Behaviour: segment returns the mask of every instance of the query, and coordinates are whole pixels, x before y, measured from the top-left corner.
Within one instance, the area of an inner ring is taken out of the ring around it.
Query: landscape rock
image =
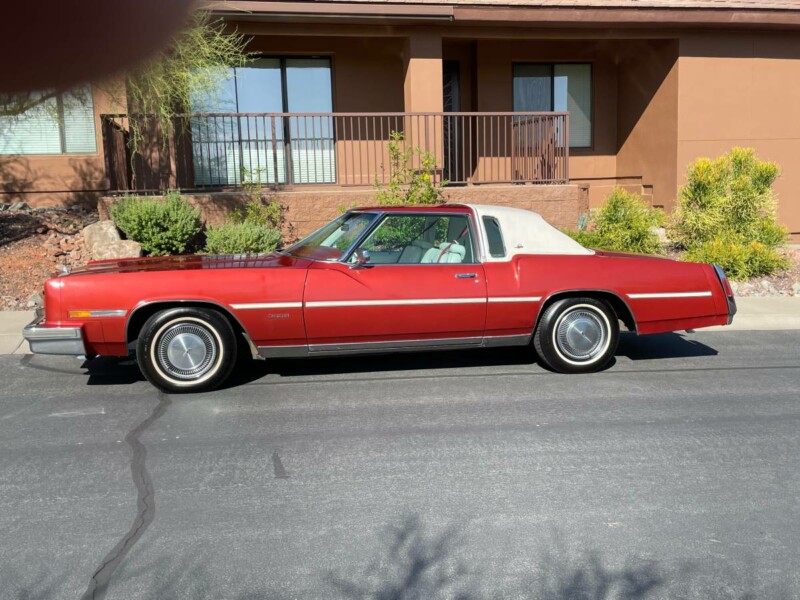
[[[93,260],[108,260],[113,259],[136,258],[142,256],[141,246],[139,243],[129,240],[119,240],[115,242],[94,244],[91,248],[91,252]]]
[[[107,220],[102,220],[85,227],[82,231],[83,237],[87,248],[91,251],[93,255],[96,254],[95,247],[101,245],[106,245],[121,241],[119,233],[113,221]]]
[[[791,287],[792,292],[793,290],[794,295],[800,295],[800,282],[795,282]]]
[[[41,292],[35,292],[28,298],[27,305],[28,308],[40,307],[43,306],[43,298]]]
[[[9,209],[11,210],[18,211],[25,211],[30,210],[30,208],[28,204],[24,202],[17,202],[11,204]]]

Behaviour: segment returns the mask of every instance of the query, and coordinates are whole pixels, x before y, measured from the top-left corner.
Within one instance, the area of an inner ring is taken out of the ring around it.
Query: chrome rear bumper
[[[77,327],[45,327],[40,325],[44,320],[44,315],[42,309],[38,309],[34,320],[23,329],[23,336],[28,342],[32,353],[43,354],[70,355],[85,355],[86,351],[81,328]]]

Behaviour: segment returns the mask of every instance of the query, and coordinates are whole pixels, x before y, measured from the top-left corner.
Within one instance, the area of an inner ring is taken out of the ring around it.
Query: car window
[[[370,264],[419,264],[470,263],[474,262],[474,255],[471,229],[466,215],[436,215],[395,214],[385,216],[372,232],[360,245],[360,249],[370,252]]]
[[[506,254],[503,238],[499,223],[496,218],[488,216],[484,216],[483,219],[484,226],[487,236],[489,248],[489,252],[492,257],[504,257]]]
[[[319,260],[341,260],[344,254],[372,223],[377,215],[373,213],[347,213],[316,231],[287,250],[287,253],[297,256]]]

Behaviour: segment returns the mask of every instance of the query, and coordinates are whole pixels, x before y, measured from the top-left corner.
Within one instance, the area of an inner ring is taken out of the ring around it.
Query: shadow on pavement
[[[632,333],[622,333],[617,351],[617,356],[624,356],[632,360],[644,360],[714,356],[718,355],[718,351],[707,345],[678,333],[669,333],[638,336]]]
[[[275,359],[263,361],[244,361],[236,368],[228,381],[223,385],[223,389],[234,387],[252,382],[271,374],[287,377],[385,372],[423,371],[471,368],[538,365],[547,373],[548,368],[539,361],[534,350],[529,347],[511,347],[506,348],[444,351],[440,352],[399,353],[387,355],[369,355],[338,357],[316,357],[305,359]],[[716,356],[719,352],[710,346],[677,333],[637,336],[631,333],[622,333],[616,355],[626,357],[633,361]],[[82,363],[88,376],[88,385],[124,385],[144,381],[134,358],[123,359],[108,357],[101,357]],[[614,366],[616,359],[612,359],[609,369]]]

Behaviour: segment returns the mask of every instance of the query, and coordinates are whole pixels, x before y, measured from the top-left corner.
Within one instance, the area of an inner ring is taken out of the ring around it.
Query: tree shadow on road
[[[213,597],[234,600],[282,600],[286,598],[320,598],[344,600],[498,600],[511,597],[523,600],[755,600],[761,598],[784,600],[794,597],[782,583],[758,586],[753,574],[743,575],[732,567],[706,573],[700,565],[688,562],[678,566],[665,566],[657,561],[629,555],[622,566],[611,566],[599,551],[568,552],[557,537],[545,545],[542,557],[529,559],[529,574],[521,577],[493,573],[479,563],[480,552],[468,545],[465,527],[452,524],[434,532],[418,515],[409,515],[375,533],[377,544],[373,555],[362,561],[297,580],[284,567],[242,572],[236,558],[222,551],[215,556],[213,539],[195,542],[198,546],[180,547],[180,539],[170,542],[171,553],[156,552],[152,543],[145,542],[125,560],[109,585],[109,598],[134,589],[141,600],[202,600]],[[54,600],[63,597],[62,581],[29,573],[17,578],[7,564],[0,567],[0,597],[12,600]],[[277,549],[264,545],[263,559],[267,565]],[[300,581],[304,589],[287,590],[287,582]],[[503,581],[503,592],[492,588],[492,582]],[[285,580],[264,581],[279,572]],[[517,560],[510,547],[505,560]],[[303,572],[314,565],[297,565]],[[348,541],[342,539],[342,548],[347,548]]]

